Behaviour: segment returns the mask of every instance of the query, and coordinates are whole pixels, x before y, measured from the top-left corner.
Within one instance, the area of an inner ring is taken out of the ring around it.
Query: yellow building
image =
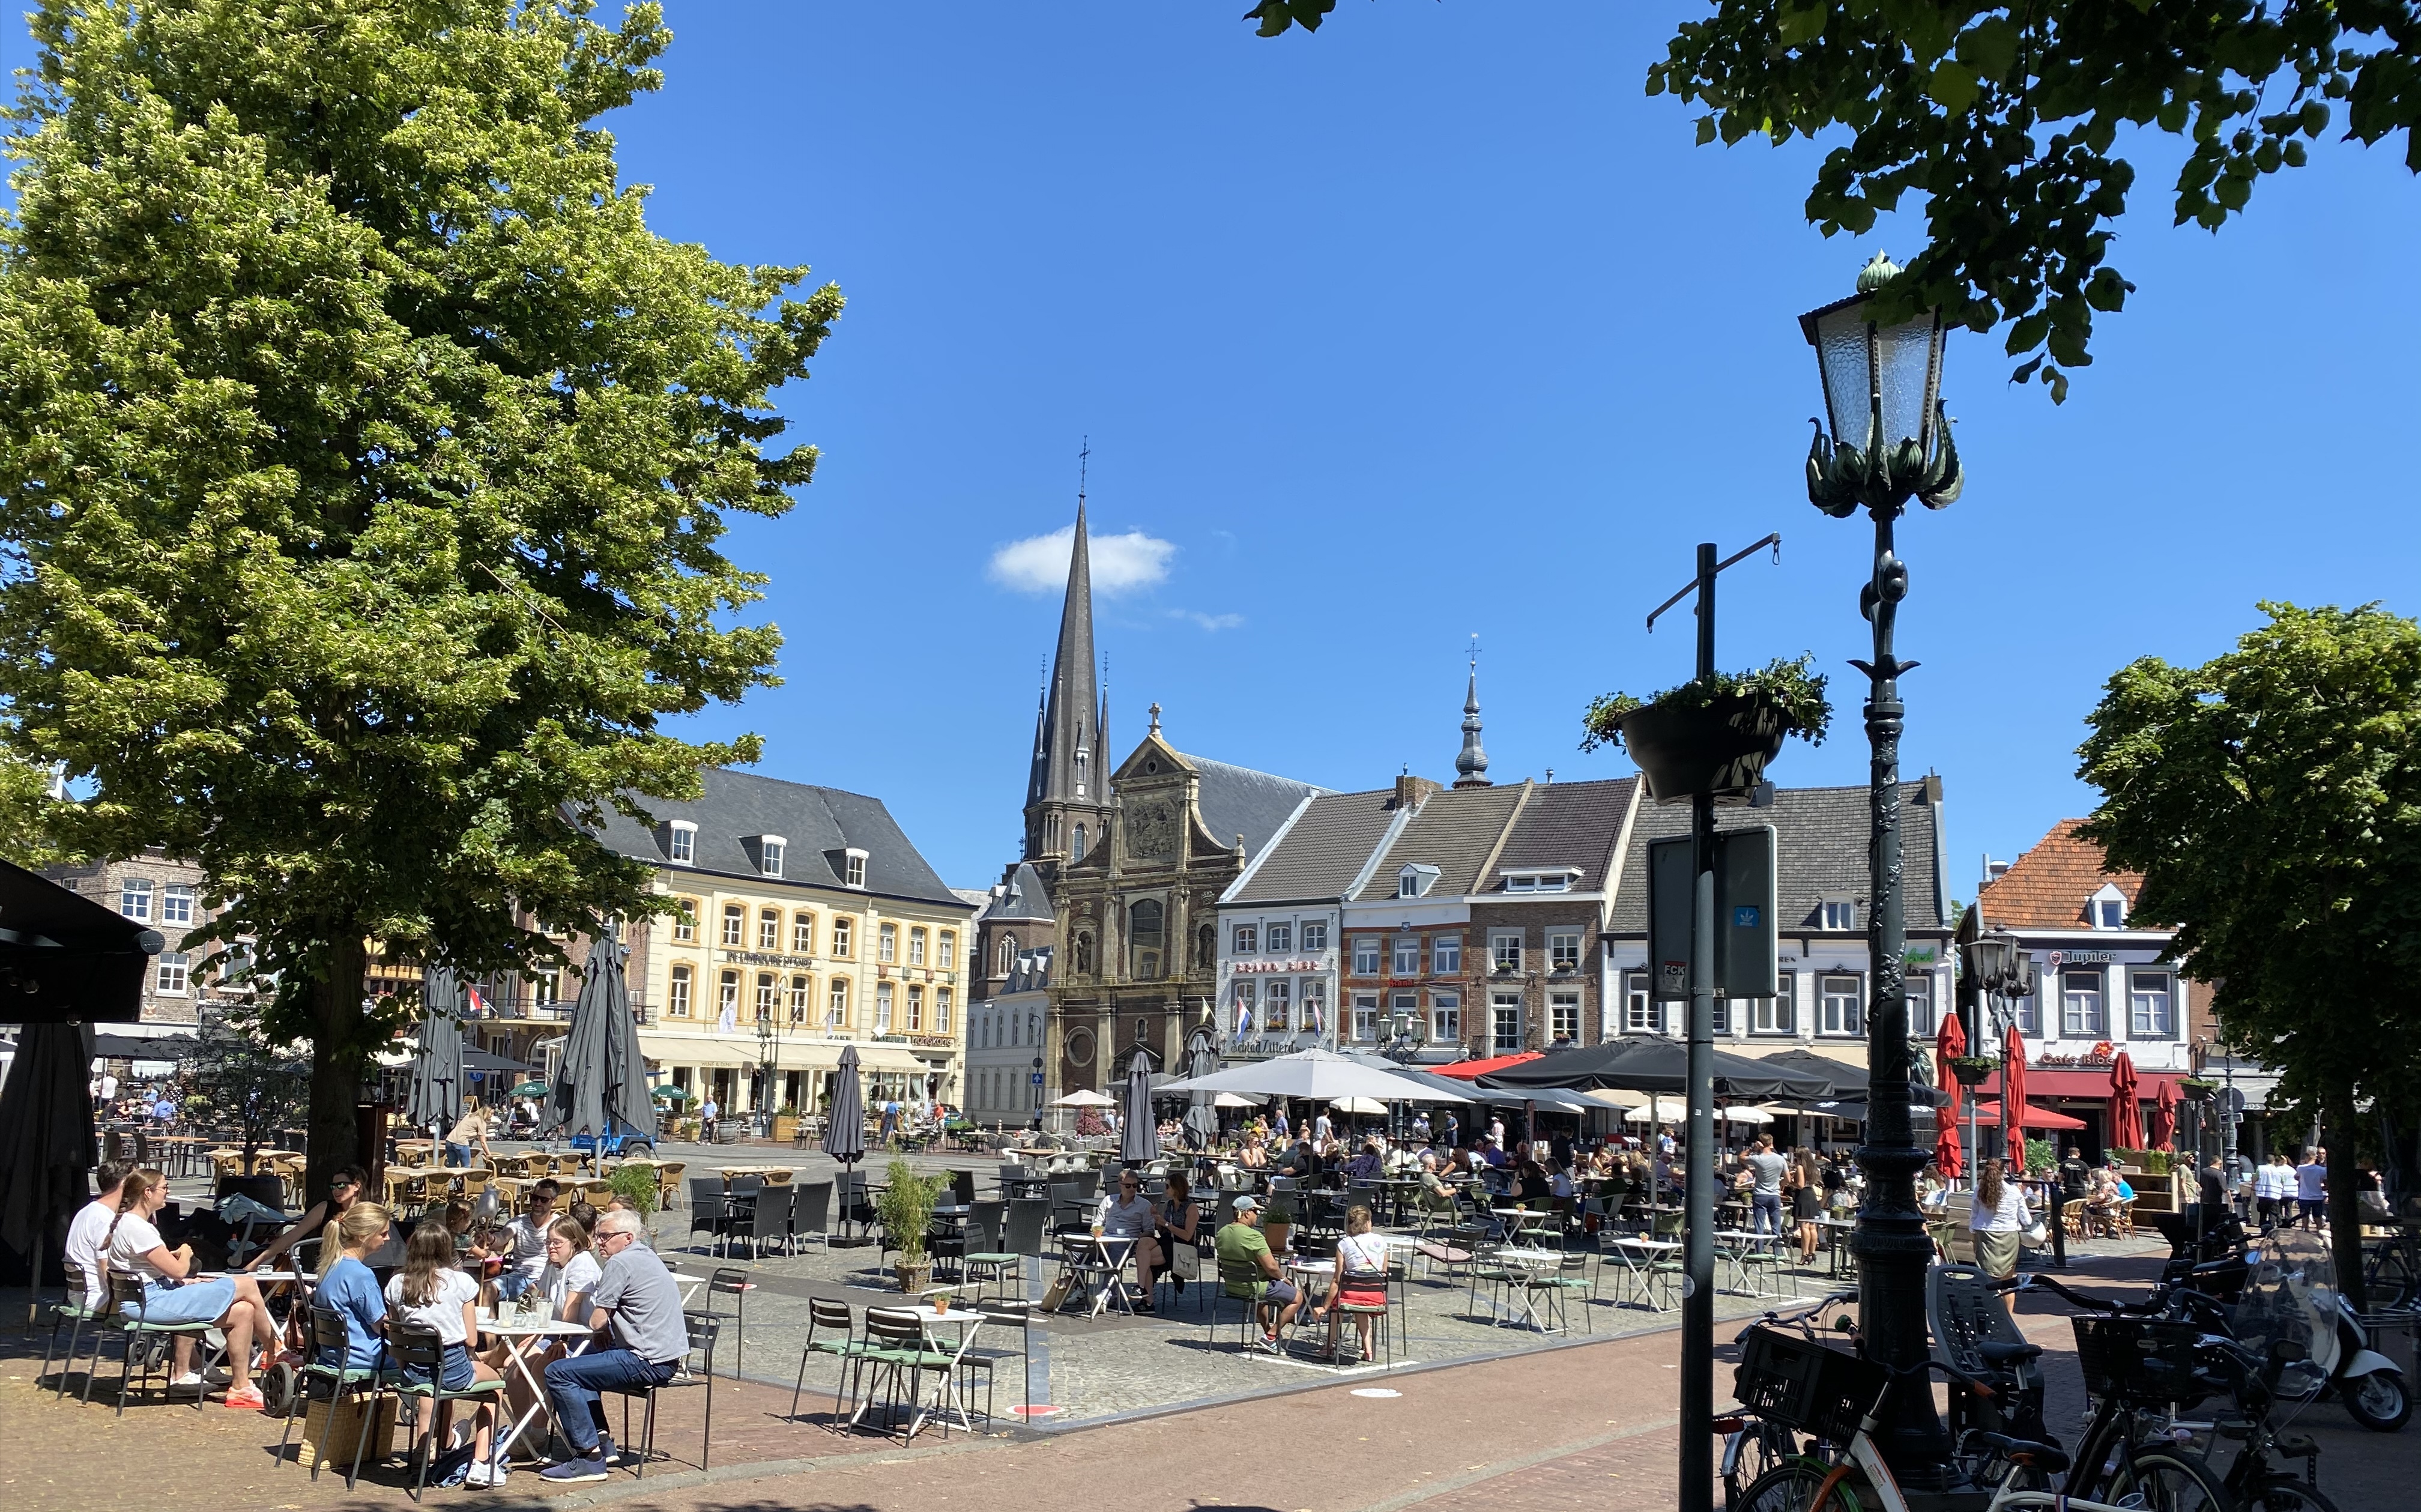
[[[877,798],[711,768],[696,804],[649,803],[659,822],[653,832],[617,815],[602,836],[615,850],[655,865],[657,892],[678,900],[679,912],[632,927],[629,979],[641,1017],[640,1048],[656,1078],[713,1098],[726,1117],[766,1108],[818,1109],[845,1044],[857,1045],[867,1098],[962,1104],[973,906],[943,883]]]

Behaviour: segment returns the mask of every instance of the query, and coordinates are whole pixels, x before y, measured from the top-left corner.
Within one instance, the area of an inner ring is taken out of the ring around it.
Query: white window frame
[[[185,952],[164,952],[155,958],[156,967],[154,981],[155,993],[164,996],[187,996],[191,990],[191,958]]]
[[[758,863],[760,875],[777,879],[783,877],[788,840],[785,836],[770,835],[758,835]]]
[[[921,967],[926,964],[929,949],[929,931],[922,927],[912,927],[908,932],[908,953],[906,965]]]
[[[810,912],[798,912],[793,913],[791,920],[791,953],[805,956],[812,956],[814,952],[815,915]]]
[[[782,921],[781,911],[773,907],[758,910],[758,950],[770,952],[776,951],[780,948]]]
[[[1819,927],[1826,931],[1850,932],[1856,928],[1856,908],[1853,900],[1842,898],[1825,898],[1819,903]]]
[[[1324,1032],[1327,1010],[1325,979],[1317,977],[1304,977],[1299,982],[1297,995],[1297,1021],[1299,1024]]]
[[[1352,1000],[1352,1037],[1359,1042],[1374,1042],[1377,1038],[1377,1021],[1380,1016],[1380,994],[1373,992],[1356,992]]]
[[[668,979],[667,1016],[686,1019],[692,1016],[695,969],[685,963],[672,966]]]
[[[152,918],[154,885],[148,878],[125,877],[121,879],[118,911],[125,918],[148,922]]]
[[[1273,1032],[1293,1032],[1292,984],[1289,978],[1280,977],[1265,981],[1261,1007],[1264,1029]]]
[[[1357,935],[1351,940],[1352,975],[1376,976],[1382,974],[1383,952],[1380,938],[1375,935]]]
[[[1458,990],[1433,990],[1429,993],[1432,1040],[1442,1044],[1460,1044],[1461,1037],[1460,1017],[1461,992]]]
[[[1328,923],[1324,920],[1309,920],[1303,923],[1300,927],[1301,949],[1307,953],[1316,953],[1327,949]]]
[[[829,930],[831,952],[836,959],[852,959],[853,943],[853,921],[847,916],[836,916]]]
[[[1820,1037],[1836,1038],[1863,1037],[1865,978],[1855,974],[1833,972],[1820,974],[1817,984],[1818,1000],[1816,1031]]]
[[[1795,1037],[1795,973],[1785,970],[1777,973],[1777,994],[1772,998],[1751,999],[1748,1018],[1749,1031],[1753,1036]]]
[[[1556,930],[1548,932],[1547,943],[1550,970],[1558,972],[1577,971],[1581,960],[1583,933],[1578,930]]]
[[[779,1006],[780,984],[775,973],[760,972],[756,974],[754,1000],[755,1016],[752,1022],[773,1022]]]
[[[812,979],[804,974],[794,974],[790,977],[786,995],[789,1024],[803,1026],[806,1023],[811,1011],[814,995]]]
[[[1420,975],[1421,943],[1418,935],[1399,935],[1391,940],[1389,953],[1389,976],[1398,978],[1414,977]]]
[[[2099,967],[2062,967],[2059,978],[2061,1038],[2101,1040],[2108,1037],[2108,978],[2106,971]]]
[[[870,852],[854,848],[844,850],[843,885],[852,888],[862,889],[866,887],[867,865]]]
[[[745,906],[734,903],[725,905],[722,912],[721,943],[727,947],[740,948],[744,946],[747,919]]]
[[[907,1030],[911,1033],[923,1033],[926,999],[923,983],[912,983],[907,986]]]
[[[2128,968],[2131,1039],[2169,1039],[2177,1037],[2176,982],[2174,974],[2165,969]]]
[[[1292,949],[1292,929],[1289,923],[1282,921],[1273,921],[1264,927],[1264,950],[1271,955],[1290,953]]]
[[[1564,1038],[1576,1045],[1581,1039],[1582,994],[1576,990],[1557,990],[1549,993],[1550,1038]]]
[[[194,921],[197,890],[191,884],[170,883],[161,890],[160,923],[171,925],[191,925]]]
[[[844,976],[836,976],[829,980],[826,995],[825,1022],[828,1029],[846,1028],[852,1022],[852,1011],[850,1000],[851,980]]]
[[[1249,1011],[1255,1016],[1254,1033],[1262,1033],[1265,1027],[1259,1021],[1257,1010],[1258,1004],[1257,981],[1251,978],[1240,978],[1233,982],[1230,996],[1230,1033],[1242,1035],[1243,1015]]]
[[[2098,930],[2118,930],[2127,927],[2129,907],[2124,893],[2114,883],[2106,883],[2092,895],[2087,903],[2087,916],[2090,927]]]
[[[1460,962],[1462,937],[1460,933],[1433,935],[1430,941],[1431,974],[1444,975],[1459,974],[1461,970]]]
[[[667,845],[667,858],[671,864],[686,865],[695,865],[697,827],[695,823],[683,820],[671,820],[668,825]]]
[[[894,983],[883,981],[877,984],[874,1032],[878,1034],[887,1034],[892,1032],[896,995]]]
[[[677,907],[672,919],[672,937],[675,943],[695,943],[698,937],[698,923],[695,899],[676,898]]]
[[[896,923],[884,922],[877,927],[877,964],[897,964],[898,946],[898,930]]]
[[[936,969],[954,970],[956,965],[956,952],[957,937],[954,930],[944,929],[937,931],[936,948],[937,952]]]
[[[935,990],[934,1003],[934,1033],[945,1035],[949,1033],[954,993],[949,986],[938,986]]]
[[[1910,1034],[1930,1037],[1936,1032],[1935,1006],[1936,994],[1934,974],[1929,971],[1910,970],[1905,974],[1904,984]]]
[[[1525,1005],[1522,994],[1514,992],[1491,993],[1491,1052],[1494,1055],[1519,1053],[1526,1045]],[[1507,1017],[1510,1014],[1511,1035],[1507,1034]]]
[[[1622,1027],[1625,1033],[1652,1033],[1661,1029],[1660,1016],[1650,991],[1649,973],[1644,971],[1631,971],[1624,974],[1624,1012]]]
[[[1257,954],[1259,947],[1259,932],[1257,924],[1239,923],[1232,927],[1233,952],[1238,955]]]
[[[1523,969],[1525,943],[1523,931],[1517,929],[1492,929],[1488,932],[1491,972],[1507,970],[1518,973]]]

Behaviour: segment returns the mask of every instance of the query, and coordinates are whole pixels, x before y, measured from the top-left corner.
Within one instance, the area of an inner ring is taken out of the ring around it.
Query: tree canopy
[[[2119,311],[2132,287],[2106,256],[2135,179],[2121,129],[2158,131],[2192,143],[2173,191],[2176,220],[2215,230],[2247,207],[2258,178],[2307,162],[2306,141],[2335,131],[2367,145],[2403,132],[2406,165],[2421,173],[2421,0],[2037,0],[2022,7],[1955,0],[1715,0],[1710,17],[1679,24],[1646,86],[1700,106],[1699,143],[1850,136],[1827,150],[1804,206],[1823,234],[1864,233],[1912,192],[1924,197],[1929,242],[1890,291],[1889,309],[1941,308],[1951,322],[1988,332],[2005,320],[2017,380],[2037,377],[2064,399],[2070,369],[2088,366],[2094,313]],[[1320,26],[1335,0],[1264,0],[1246,15],[1266,38]]]
[[[2244,635],[2232,652],[2192,668],[2143,658],[2115,674],[2090,720],[2079,774],[2104,794],[2082,833],[2104,846],[2110,865],[2144,874],[2134,917],[2178,927],[2177,950],[2188,974],[2210,985],[2212,1009],[2228,1044],[2282,1071],[2281,1092],[2323,1114],[2339,1169],[2351,1164],[2358,1104],[2394,1111],[2405,1124],[2421,1106],[2421,1028],[2407,1001],[2421,962],[2421,626],[2371,605],[2349,610],[2263,604],[2270,623]],[[2341,1280],[2361,1275],[2352,1181],[2330,1183]]]
[[[842,306],[835,288],[790,299],[804,268],[729,265],[648,229],[644,187],[621,184],[601,116],[657,87],[668,33],[653,3],[602,25],[586,0],[52,0],[31,17],[39,55],[8,117],[18,207],[0,226],[0,688],[19,755],[90,784],[87,801],[54,806],[65,843],[93,855],[162,848],[202,864],[229,907],[216,936],[253,934],[275,991],[262,1031],[314,1042],[314,1176],[349,1157],[359,1058],[388,1028],[361,1001],[365,940],[484,972],[554,958],[556,947],[515,924],[516,906],[560,925],[648,910],[645,869],[588,837],[606,807],[696,795],[700,764],[754,758],[756,742],[688,743],[662,722],[770,683],[778,631],[736,619],[760,588],[718,545],[730,511],[777,518],[814,470],[814,449],[769,450],[784,429],[769,396],[804,367]]]

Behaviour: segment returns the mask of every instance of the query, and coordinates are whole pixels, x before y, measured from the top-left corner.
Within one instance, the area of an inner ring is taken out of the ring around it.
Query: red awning
[[[1541,1058],[1541,1052],[1524,1052],[1518,1053],[1492,1058],[1467,1060],[1427,1068],[1434,1074],[1460,1079],[1475,1079],[1517,1065]]]
[[[2028,1102],[2055,1098],[2084,1099],[2106,1103],[2110,1096],[2110,1068],[2106,1066],[2087,1068],[2044,1068],[2030,1064],[2024,1069],[2024,1089]],[[2138,1068],[2138,1096],[2146,1102],[2156,1100],[2159,1083],[2179,1082],[2187,1072],[2145,1070]],[[2000,1097],[2000,1076],[1997,1070],[1976,1089],[1977,1096]]]

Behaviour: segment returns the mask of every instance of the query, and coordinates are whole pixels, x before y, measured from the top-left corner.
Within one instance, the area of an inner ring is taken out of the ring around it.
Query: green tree
[[[2246,207],[2259,177],[2306,163],[2306,140],[2335,130],[2366,144],[2404,132],[2406,164],[2421,173],[2421,0],[2035,0],[2020,7],[1957,0],[1716,0],[1707,19],[1679,23],[1646,86],[1706,107],[1696,125],[1700,143],[1848,134],[1826,153],[1805,203],[1806,218],[1825,233],[1864,233],[1911,192],[1924,197],[1930,242],[1889,291],[1893,306],[1911,311],[1931,306],[1981,333],[2008,320],[2007,351],[2063,400],[2070,369],[2087,366],[2094,312],[2117,312],[2132,286],[2105,260],[2114,222],[2126,207],[2136,169],[2120,150],[2122,129],[2153,130],[2192,143],[2173,193],[2176,220],[2214,230]],[[1264,0],[1248,14],[1264,37],[1320,26],[1335,0]]]
[[[512,910],[584,927],[650,910],[644,869],[588,837],[607,808],[696,795],[700,764],[754,759],[758,742],[685,743],[661,723],[770,683],[778,631],[736,620],[761,585],[718,549],[729,512],[779,517],[816,462],[811,446],[773,455],[773,389],[801,376],[842,303],[831,286],[793,300],[804,268],[733,266],[651,234],[598,117],[657,87],[668,34],[651,3],[605,26],[584,0],[52,0],[31,17],[39,55],[10,117],[17,206],[0,238],[0,681],[20,754],[92,784],[60,828],[89,854],[159,846],[204,865],[229,910],[215,934],[254,933],[275,987],[263,1031],[312,1043],[312,1181],[356,1155],[352,1106],[363,1056],[392,1026],[362,999],[366,941],[482,972],[560,959]]]
[[[308,1062],[293,1047],[275,1044],[260,1031],[259,1015],[249,1007],[206,1017],[197,1031],[195,1046],[183,1060],[182,1069],[216,1116],[233,1120],[240,1128],[244,1173],[255,1173],[257,1152],[306,1111],[310,1077]]]
[[[2143,658],[2114,675],[2090,720],[2079,773],[2104,794],[2082,833],[2104,846],[2111,866],[2143,872],[2136,918],[2174,925],[2186,974],[2210,985],[2210,1002],[2227,1044],[2282,1070],[2281,1091],[2321,1115],[2333,1152],[2330,1218],[2340,1282],[2360,1303],[2360,1223],[2351,1171],[2364,1102],[2410,1115],[2421,1084],[2421,1029],[2406,1001],[2421,964],[2421,626],[2370,605],[2350,611],[2263,604],[2271,622],[2241,638],[2235,650],[2195,668]]]

